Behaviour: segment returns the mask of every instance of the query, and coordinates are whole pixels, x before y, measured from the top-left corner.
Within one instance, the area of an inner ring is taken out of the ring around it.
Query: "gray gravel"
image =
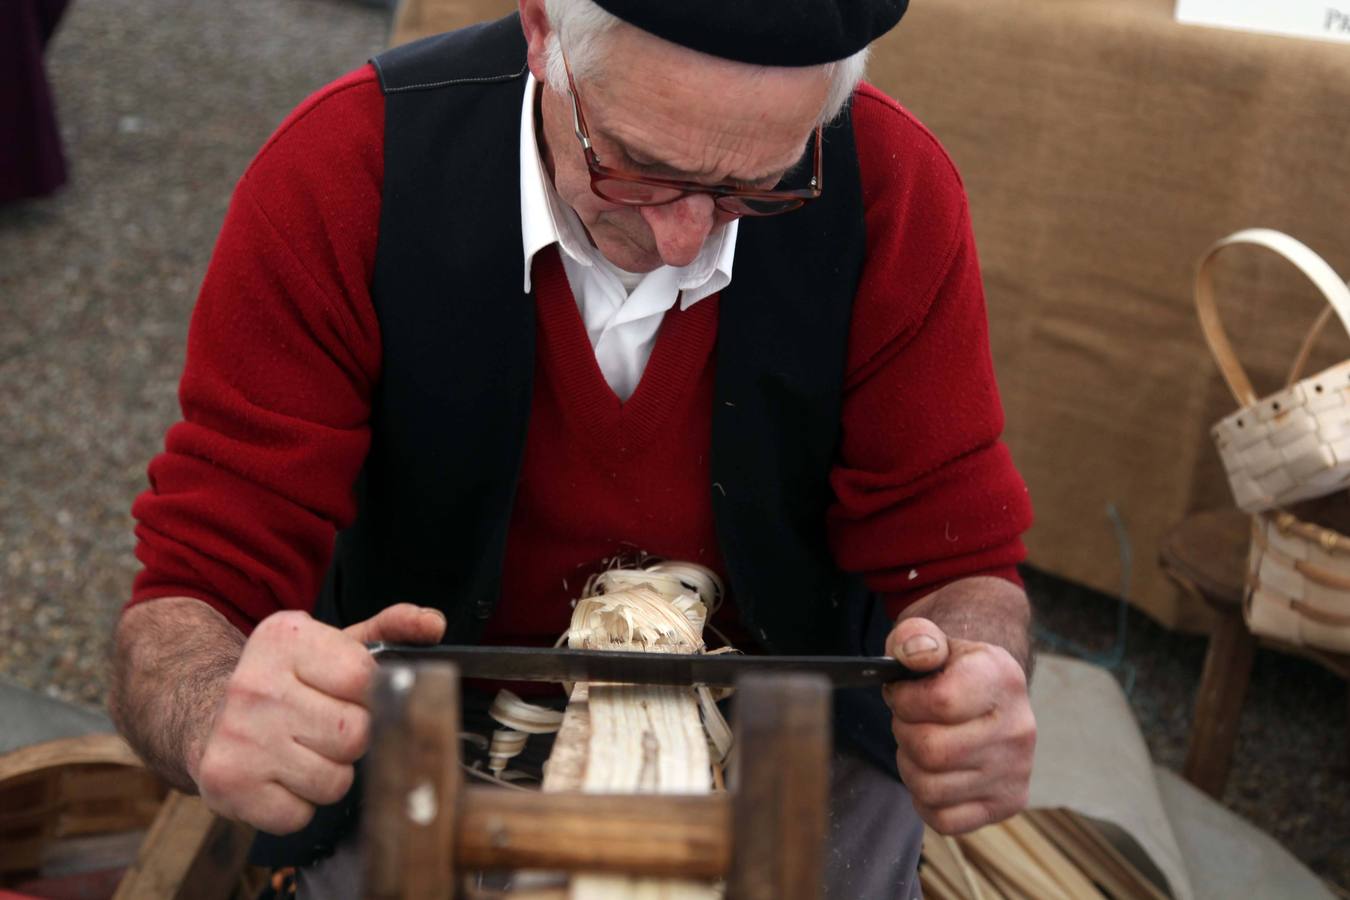
[[[0,565],[0,675],[56,698],[97,707],[105,697],[105,641],[135,572],[129,503],[145,484],[145,466],[177,412],[175,396],[188,316],[233,184],[267,135],[305,94],[361,63],[385,43],[388,12],[344,0],[234,0],[224,3],[165,0],[75,0],[48,57],[73,176],[71,184],[54,198],[0,209]],[[1261,652],[1225,802],[1278,837],[1321,874],[1350,888],[1350,748],[1345,685],[1309,663]],[[1126,661],[1135,673],[1132,700],[1157,760],[1179,769],[1204,647],[1200,639],[1171,635],[1132,612]],[[1102,649],[1114,633],[1114,601],[1042,578],[1033,581],[1042,621],[1060,634]]]
[[[340,0],[234,0],[224,3],[159,0],[76,0],[57,34],[48,59],[73,181],[54,198],[0,209],[0,616],[0,672],[51,695],[97,705],[104,695],[104,641],[135,570],[129,503],[145,485],[145,466],[174,416],[188,317],[234,183],[267,135],[307,93],[363,62],[386,42],[388,12]]]

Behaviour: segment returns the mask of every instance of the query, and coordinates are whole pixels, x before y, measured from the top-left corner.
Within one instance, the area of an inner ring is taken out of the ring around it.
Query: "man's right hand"
[[[338,802],[348,790],[354,777],[353,763],[366,751],[369,737],[368,689],[377,665],[364,645],[373,641],[428,644],[439,642],[447,624],[439,610],[399,603],[370,619],[339,631],[300,612],[279,612],[260,622],[247,641],[227,685],[212,726],[195,762],[189,759],[188,770],[209,809],[274,834],[287,834],[303,828],[314,815],[315,806]]]

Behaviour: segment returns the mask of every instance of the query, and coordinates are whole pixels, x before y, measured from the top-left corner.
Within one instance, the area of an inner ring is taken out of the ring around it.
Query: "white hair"
[[[558,93],[566,93],[568,84],[562,54],[562,43],[566,43],[569,63],[576,78],[583,78],[598,71],[604,48],[606,34],[622,21],[590,0],[546,0],[546,10],[552,29],[547,45],[546,73],[549,86]],[[826,100],[818,120],[819,124],[827,124],[838,115],[863,77],[870,48],[865,48],[844,59],[823,64],[818,67],[830,83]]]

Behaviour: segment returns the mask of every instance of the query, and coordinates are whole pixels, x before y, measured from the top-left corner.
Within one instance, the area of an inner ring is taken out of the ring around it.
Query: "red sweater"
[[[383,97],[369,65],[326,87],[298,107],[263,148],[238,185],[194,312],[180,394],[183,414],[149,468],[150,487],[134,504],[140,561],[132,603],[169,595],[206,600],[245,631],[274,610],[313,608],[337,531],[356,517],[352,486],[370,443],[369,404],[381,370],[380,335],[370,296],[381,202]],[[983,296],[964,192],[952,164],[934,138],[894,101],[863,85],[852,108],[867,231],[867,258],[853,311],[838,460],[830,479],[837,498],[826,521],[831,548],[841,569],[863,574],[871,588],[887,594],[892,613],[950,580],[982,573],[1014,579],[1031,510],[1024,486],[1000,440],[1002,413],[992,372]],[[715,545],[707,471],[717,299],[667,314],[650,363],[634,396],[624,405],[605,386],[556,256],[544,254],[535,271],[540,330],[534,399],[521,486],[511,524],[501,601],[486,638],[496,641],[538,641],[565,628],[569,601],[604,557],[641,551],[722,566]]]

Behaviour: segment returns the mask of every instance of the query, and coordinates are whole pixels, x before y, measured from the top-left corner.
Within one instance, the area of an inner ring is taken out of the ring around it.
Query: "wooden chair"
[[[1217,799],[1221,796],[1230,770],[1240,716],[1250,678],[1256,640],[1243,622],[1242,609],[1251,518],[1236,509],[1221,509],[1193,514],[1167,533],[1160,548],[1160,563],[1165,572],[1186,590],[1205,602],[1216,614],[1197,695],[1183,772],[1185,778]],[[1350,681],[1350,657],[1270,640],[1271,646],[1312,659]]]
[[[262,873],[245,869],[245,858],[252,839],[252,830],[215,816],[197,799],[170,790],[152,775],[118,735],[103,733],[48,741],[0,755],[0,894],[8,886],[39,896],[111,896],[119,900],[251,900],[260,890]]]

